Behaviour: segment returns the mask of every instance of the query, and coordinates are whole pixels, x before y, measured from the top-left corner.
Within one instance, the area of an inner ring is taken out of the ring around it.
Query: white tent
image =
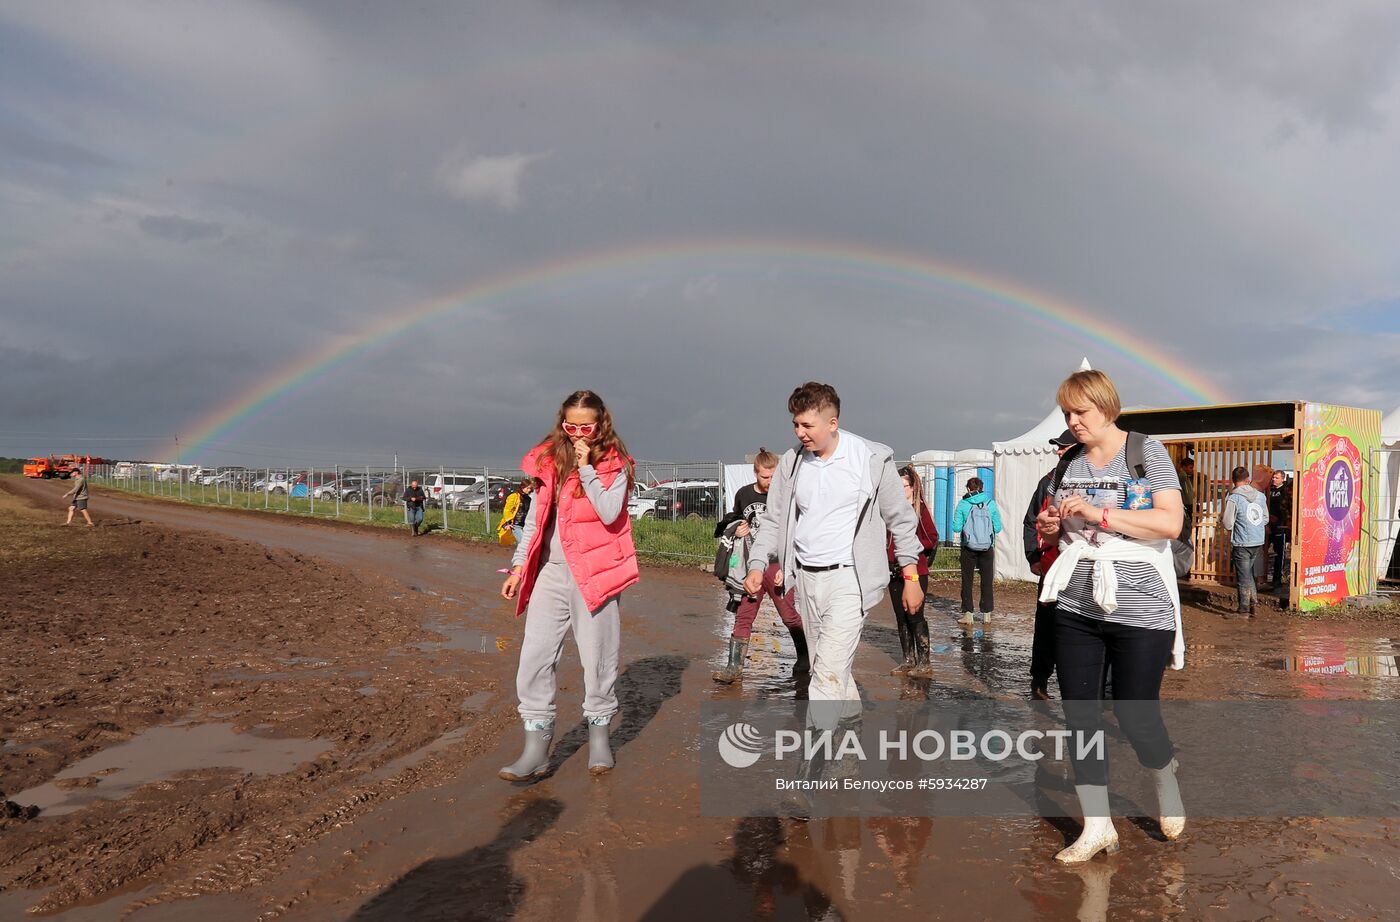
[[[1003,528],[995,543],[995,570],[997,578],[1033,581],[1037,579],[1025,560],[1022,522],[1027,507],[1041,478],[1054,468],[1057,458],[1049,440],[1062,433],[1066,427],[1062,411],[1056,406],[1042,421],[1029,431],[1011,440],[992,443],[995,500],[1003,521]],[[1088,358],[1084,358],[1078,370],[1087,370],[1091,368]]]
[[[1376,563],[1378,576],[1384,576],[1387,571],[1397,538],[1400,538],[1400,515],[1397,511],[1397,504],[1400,500],[1400,407],[1384,418],[1381,429],[1381,451],[1377,465],[1379,477],[1378,506],[1376,513],[1378,519],[1377,532],[1380,540]]]

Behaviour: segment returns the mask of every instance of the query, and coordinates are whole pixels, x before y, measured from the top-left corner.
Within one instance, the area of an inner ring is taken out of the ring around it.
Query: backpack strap
[[[1047,496],[1052,496],[1059,488],[1066,472],[1071,463],[1082,454],[1084,448],[1083,444],[1075,444],[1059,458],[1053,477],[1049,486]]]
[[[1125,460],[1130,473],[1135,479],[1142,480],[1146,479],[1144,452],[1146,437],[1143,433],[1129,431],[1125,451]]]

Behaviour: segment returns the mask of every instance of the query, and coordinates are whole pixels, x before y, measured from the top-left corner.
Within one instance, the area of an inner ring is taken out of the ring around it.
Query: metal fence
[[[402,499],[404,489],[416,480],[428,496],[423,529],[494,540],[506,498],[524,476],[518,469],[477,466],[336,465],[315,468],[283,467],[201,469],[194,466],[124,462],[93,467],[89,474],[94,483],[124,491],[196,503],[389,526],[407,524],[408,514]],[[725,465],[722,461],[637,461],[634,486],[627,507],[639,551],[648,556],[708,563],[715,556],[714,523],[726,514]],[[923,469],[926,493],[931,487]],[[957,571],[944,568],[934,572],[944,574]]]
[[[506,499],[525,476],[519,469],[476,466],[335,465],[315,468],[283,467],[202,469],[191,466],[122,462],[94,466],[89,473],[93,483],[129,492],[203,504],[357,522],[384,526],[407,525],[408,515],[403,490],[416,481],[428,496],[423,529],[494,540]],[[716,462],[640,462],[627,513],[636,520],[639,549],[652,556],[701,562],[714,559],[713,522],[723,514],[723,464]]]

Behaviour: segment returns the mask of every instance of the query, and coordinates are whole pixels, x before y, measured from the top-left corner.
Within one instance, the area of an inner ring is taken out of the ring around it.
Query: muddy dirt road
[[[792,696],[791,650],[773,612],[763,611],[743,686],[721,689],[709,679],[727,629],[718,584],[703,573],[649,567],[625,600],[616,771],[597,779],[587,773],[577,659],[566,646],[552,776],[520,787],[494,777],[517,753],[512,673],[523,625],[496,596],[506,552],[452,541],[101,495],[92,502],[98,529],[61,528],[60,486],[5,478],[0,484],[4,664],[0,762],[8,798],[45,806],[37,820],[6,822],[0,834],[0,918],[18,918],[33,906],[69,919],[702,919],[1156,919],[1399,918],[1400,824],[1392,820],[1192,820],[1182,841],[1158,842],[1150,824],[1119,820],[1122,853],[1073,870],[1051,861],[1076,824],[1039,818],[786,820],[700,817],[698,706],[717,697]],[[1209,607],[1186,611],[1189,669],[1167,675],[1167,697],[1397,697],[1400,679],[1288,672],[1286,655],[1397,652],[1388,620],[1314,621],[1271,611],[1249,623],[1225,622]],[[898,643],[886,609],[871,617],[855,668],[865,695],[877,699],[1024,694],[1033,598],[1024,588],[998,594],[999,621],[979,636],[954,625],[953,585],[935,585],[933,624],[949,650],[936,656],[933,681],[888,677]]]

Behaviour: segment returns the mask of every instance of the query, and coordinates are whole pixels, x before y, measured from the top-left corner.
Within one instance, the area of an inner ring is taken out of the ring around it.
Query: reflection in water
[[[1282,668],[1287,671],[1319,675],[1344,675],[1393,678],[1400,677],[1400,657],[1392,655],[1382,656],[1363,656],[1304,655],[1287,657],[1283,662]]]
[[[447,639],[443,641],[429,641],[413,644],[416,648],[429,652],[440,650],[454,650],[472,653],[503,653],[509,651],[514,642],[513,637],[482,632],[447,622],[433,621],[424,626],[433,632],[445,635]]]
[[[1076,917],[1079,922],[1107,922],[1111,890],[1111,880],[1117,868],[1111,862],[1089,862],[1084,864],[1070,867],[1070,872],[1079,877],[1083,885],[1083,891]]]
[[[906,893],[915,886],[917,871],[933,828],[932,817],[877,817],[870,820],[873,838],[889,862],[901,891]]]

